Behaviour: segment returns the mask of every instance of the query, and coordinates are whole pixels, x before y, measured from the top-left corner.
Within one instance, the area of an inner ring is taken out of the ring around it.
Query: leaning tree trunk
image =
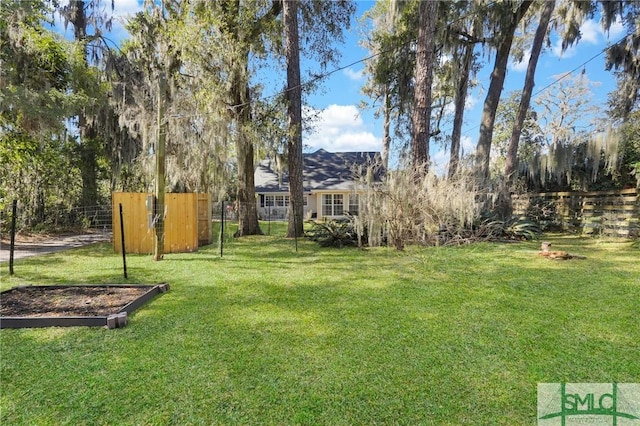
[[[476,150],[476,157],[478,176],[481,180],[487,180],[489,176],[490,154],[496,113],[503,87],[510,51],[517,26],[533,1],[523,1],[520,5],[517,11],[513,14],[513,18],[501,30],[503,37],[498,45],[494,67],[491,77],[491,81],[484,104],[479,135]]]
[[[411,146],[411,159],[413,167],[418,167],[429,164],[429,147],[432,85],[433,77],[433,63],[435,40],[435,25],[437,17],[438,1],[421,1],[419,5],[419,24],[416,55],[415,76],[414,105],[412,115],[413,132]]]
[[[457,173],[459,162],[460,151],[461,133],[464,115],[464,110],[468,88],[468,84],[473,56],[474,44],[468,41],[464,47],[464,55],[461,63],[460,76],[456,89],[455,100],[455,109],[452,134],[449,165],[448,170],[448,175],[449,179],[453,178]]]
[[[526,116],[529,109],[533,88],[535,83],[534,78],[537,65],[547,31],[551,16],[555,7],[555,0],[547,0],[540,17],[540,21],[534,37],[531,54],[529,61],[523,90],[518,111],[516,120],[514,124],[507,152],[505,170],[505,176],[507,180],[512,180],[516,171],[517,161],[517,154],[519,141]]]
[[[285,49],[287,66],[287,92],[289,129],[288,142],[288,156],[290,203],[289,209],[290,213],[288,222],[287,237],[291,238],[303,235],[304,197],[302,140],[301,125],[302,120],[301,103],[301,87],[297,8],[297,0],[284,0],[283,5],[283,19],[285,27],[286,41]]]

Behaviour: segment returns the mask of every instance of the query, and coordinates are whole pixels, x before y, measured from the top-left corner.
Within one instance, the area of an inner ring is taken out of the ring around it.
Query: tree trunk
[[[98,183],[97,167],[96,133],[93,128],[87,121],[86,115],[84,111],[78,112],[78,126],[80,141],[78,148],[80,160],[80,167],[82,183],[82,193],[81,202],[83,207],[95,206],[98,202]],[[70,0],[68,7],[68,18],[74,28],[74,37],[75,41],[83,45],[83,59],[85,66],[88,66],[86,46],[86,42],[87,20],[84,0]]]
[[[476,149],[476,159],[478,175],[479,178],[486,181],[489,176],[490,154],[496,113],[504,83],[509,56],[510,51],[517,26],[533,1],[523,1],[520,5],[518,9],[513,15],[513,19],[505,25],[501,31],[503,37],[498,46],[490,84],[484,104],[478,141]]]
[[[505,176],[508,181],[513,179],[517,164],[517,154],[519,141],[526,116],[529,109],[533,88],[535,83],[534,78],[537,65],[547,31],[551,16],[555,7],[555,0],[547,0],[540,17],[540,21],[534,37],[531,54],[529,61],[523,90],[518,111],[516,120],[514,124],[507,152],[505,170]]]
[[[166,121],[164,116],[166,89],[166,83],[163,75],[160,75],[158,79],[157,120],[157,138],[155,150],[156,162],[155,191],[154,216],[155,222],[154,253],[154,260],[158,261],[162,260],[164,254],[165,228],[165,220],[164,216],[165,206],[165,169],[166,163],[165,159],[166,131]]]
[[[297,7],[297,0],[284,0],[283,5],[283,18],[285,29],[285,50],[287,66],[287,91],[289,131],[288,138],[288,159],[290,198],[287,238],[291,238],[303,235],[304,199],[303,165],[301,123],[302,119],[301,104],[301,87]]]
[[[78,127],[80,131],[80,145],[78,146],[79,162],[79,168],[81,172],[82,186],[82,197],[81,201],[83,207],[96,206],[98,203],[98,168],[97,164],[98,152],[98,148],[96,138],[96,133],[93,127],[87,124],[84,112],[80,112],[78,119]]]
[[[250,235],[258,235],[262,234],[259,224],[255,193],[254,168],[254,147],[253,142],[247,133],[247,129],[251,124],[251,112],[248,80],[249,48],[243,38],[244,30],[238,27],[241,13],[239,0],[230,3],[226,3],[227,7],[231,4],[233,12],[229,13],[228,32],[230,36],[234,37],[238,46],[245,46],[237,57],[238,62],[230,76],[231,84],[232,118],[235,123],[236,134],[235,143],[238,171],[237,203],[238,211],[238,228],[234,236],[239,237]]]
[[[414,105],[412,113],[412,123],[413,129],[411,147],[412,166],[417,167],[429,164],[429,147],[432,85],[433,77],[433,63],[435,40],[435,25],[437,17],[438,1],[420,1],[419,6],[419,24],[416,55],[415,76]]]
[[[383,166],[386,171],[388,169],[389,161],[389,157],[391,141],[390,131],[391,115],[391,97],[389,91],[389,86],[390,85],[386,84],[384,90],[384,116],[383,129],[382,150],[381,154]]]
[[[250,108],[248,104],[248,88],[243,81],[244,87],[242,88],[237,87],[237,93],[245,93],[236,98],[239,111],[235,114],[238,132],[236,140],[236,152],[238,167],[238,185],[237,192],[238,214],[238,228],[235,234],[235,238],[248,235],[261,235],[262,232],[259,226],[255,193],[254,168],[254,149],[253,142],[247,134],[245,128],[250,125]]]
[[[474,44],[467,42],[464,47],[464,55],[461,64],[460,75],[454,101],[455,107],[449,163],[448,174],[449,179],[453,178],[456,174],[458,169],[460,152],[461,133],[464,115],[464,111],[468,87],[469,78],[473,57]]]

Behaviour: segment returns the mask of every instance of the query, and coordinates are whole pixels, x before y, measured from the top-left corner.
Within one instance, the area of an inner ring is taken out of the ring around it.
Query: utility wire
[[[318,81],[326,78],[338,72],[359,64],[367,62],[377,57],[391,52],[415,42],[412,38],[411,40],[378,52],[374,53],[345,65],[340,66],[316,76],[305,82],[301,82],[299,85],[289,88],[281,90],[271,95],[268,95],[262,98],[264,100],[276,98],[285,94],[288,92],[299,88],[304,89]],[[452,21],[448,25],[454,24],[479,14],[480,11],[475,12],[460,16]],[[227,108],[234,109],[250,105],[250,101],[249,101],[230,106]],[[172,114],[171,118],[181,118],[196,117],[196,115],[192,115]],[[495,0],[487,4],[487,8],[499,2],[499,0]],[[197,115],[198,116],[214,114],[214,112]],[[434,35],[437,31],[433,31],[430,35]]]
[[[532,99],[543,92],[571,75],[582,68],[584,68],[586,65],[602,55],[608,50],[617,45],[621,43],[633,34],[632,33],[628,33],[616,42],[604,48],[599,52],[571,70],[561,75],[553,81],[547,85],[537,91],[532,95]],[[468,133],[479,128],[480,128],[480,124],[471,127],[464,130],[464,135],[468,136]]]

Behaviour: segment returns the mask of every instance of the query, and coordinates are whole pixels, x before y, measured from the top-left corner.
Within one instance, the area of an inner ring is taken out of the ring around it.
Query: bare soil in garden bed
[[[44,286],[26,286],[15,288],[0,294],[0,317],[58,317],[81,316],[105,316],[117,313],[128,304],[150,291],[150,286],[62,286],[58,287]]]

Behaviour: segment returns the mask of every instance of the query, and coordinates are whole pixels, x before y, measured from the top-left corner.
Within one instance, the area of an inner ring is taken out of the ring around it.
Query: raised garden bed
[[[99,285],[86,285],[20,286],[0,293],[0,328],[28,328],[57,326],[61,327],[76,326],[105,326],[111,329],[125,327],[128,322],[128,315],[149,301],[157,295],[168,291],[169,286],[166,282],[155,285],[121,285],[117,284]]]

